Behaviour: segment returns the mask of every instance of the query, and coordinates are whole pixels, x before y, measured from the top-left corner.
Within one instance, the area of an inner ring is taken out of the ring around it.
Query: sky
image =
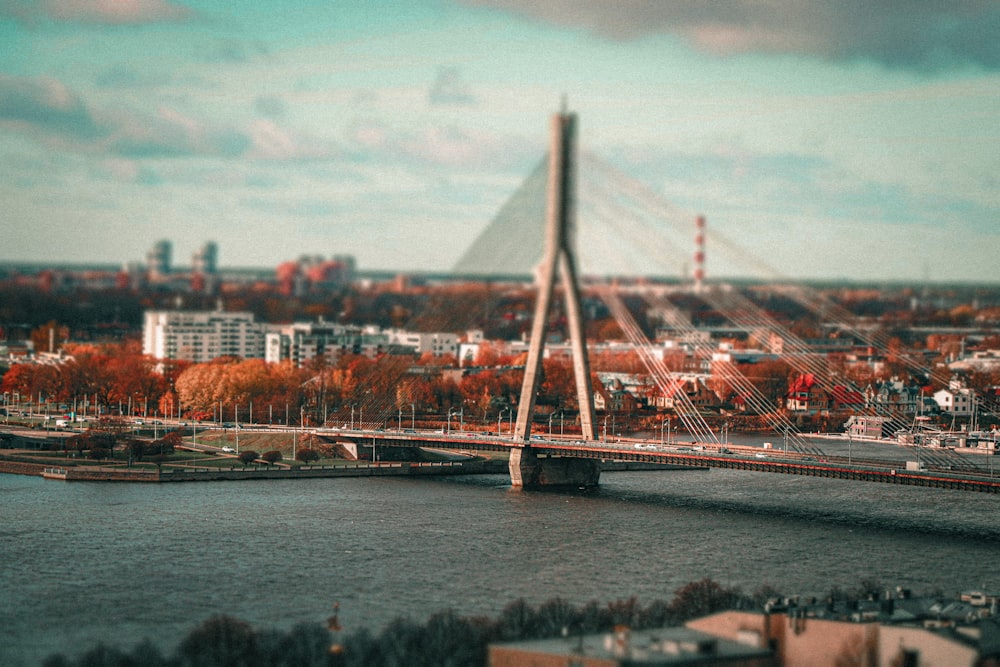
[[[176,266],[186,266],[204,242],[215,241],[222,267],[267,267],[305,255],[354,255],[360,270],[449,271],[543,157],[548,146],[549,118],[564,104],[578,116],[580,147],[684,212],[705,215],[709,229],[790,279],[998,283],[1000,271],[1000,4],[991,1],[865,0],[673,0],[365,0],[235,2],[214,0],[0,0],[0,262],[105,263],[141,262],[156,240],[172,241]],[[706,269],[710,278],[755,273],[730,261],[714,264],[710,236]],[[664,259],[663,275],[681,275],[691,264],[675,257]]]

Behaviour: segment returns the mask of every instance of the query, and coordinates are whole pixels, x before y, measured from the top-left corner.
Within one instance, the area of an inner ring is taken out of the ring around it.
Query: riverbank
[[[159,470],[148,468],[127,468],[116,466],[66,466],[6,460],[0,460],[0,474],[13,474],[39,476],[50,480],[151,483],[257,480],[270,479],[281,480],[347,477],[508,474],[508,462],[502,459],[470,459],[450,461],[353,463],[332,466],[299,466],[295,467],[255,466],[222,468],[214,467],[176,467]],[[602,464],[602,472],[682,470],[700,470],[704,468],[633,462],[607,461]]]
[[[479,474],[498,474],[507,472],[506,461],[477,459],[464,461],[358,463],[333,466],[302,466],[283,468],[268,466],[254,466],[222,468],[216,467],[173,467],[160,470],[148,468],[128,468],[113,466],[62,466],[6,460],[0,460],[0,473],[38,476],[55,480],[153,483],[268,479],[286,479],[417,475]]]

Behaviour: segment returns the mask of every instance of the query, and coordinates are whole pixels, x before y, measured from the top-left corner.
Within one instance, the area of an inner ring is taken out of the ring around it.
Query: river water
[[[421,621],[438,610],[495,616],[507,603],[520,597],[535,605],[558,595],[574,603],[637,597],[641,603],[670,598],[680,585],[706,577],[751,592],[769,584],[788,594],[820,595],[835,587],[854,589],[864,578],[929,592],[1000,586],[995,563],[1000,550],[999,497],[985,494],[724,470],[604,473],[598,491],[573,493],[512,491],[505,475],[434,478],[369,478],[167,484],[66,483],[0,474],[0,665],[36,665],[53,651],[75,656],[100,640],[128,649],[147,636],[169,653],[186,633],[213,614],[229,614],[261,628],[287,629],[300,621],[323,623],[337,601],[346,631],[366,626],[375,631],[400,614]]]

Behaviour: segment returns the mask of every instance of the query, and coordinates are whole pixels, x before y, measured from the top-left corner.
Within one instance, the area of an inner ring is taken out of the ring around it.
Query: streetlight
[[[550,413],[548,419],[548,433],[551,438],[552,432],[552,420],[555,414],[556,413]]]
[[[610,416],[610,414],[607,414],[604,419],[603,424],[603,440],[606,444],[607,440],[607,423],[608,419]]]
[[[669,419],[664,419],[661,425],[661,446],[665,445],[664,444],[664,431],[666,430],[669,435],[670,426],[672,421],[668,418]],[[666,439],[666,444],[668,445],[670,444],[670,440],[669,436]]]
[[[415,430],[415,404],[411,402],[411,430]]]
[[[498,414],[498,420],[497,435],[500,436],[502,432],[501,429],[502,419],[505,412],[509,412],[510,408],[502,408]]]
[[[451,435],[450,434],[450,427],[451,417],[456,414],[459,414],[452,408],[450,408],[448,412],[447,419],[447,434]]]

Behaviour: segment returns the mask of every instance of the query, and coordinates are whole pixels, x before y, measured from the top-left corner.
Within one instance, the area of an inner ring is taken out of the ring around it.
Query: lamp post
[[[661,447],[665,444],[669,445],[670,441],[669,436],[664,442],[664,432],[669,430],[671,421],[669,418],[663,420],[661,426]]]
[[[498,437],[502,434],[501,428],[502,420],[504,413],[510,411],[510,408],[502,408],[498,414],[498,420],[497,433]]]
[[[415,430],[415,404],[411,402],[411,430]]]
[[[459,414],[452,408],[450,408],[448,412],[447,419],[447,434],[450,435],[450,429],[451,417],[456,414]]]
[[[603,440],[606,444],[607,440],[607,421],[610,416],[609,414],[605,416],[603,423]]]
[[[552,421],[555,414],[556,413],[550,413],[548,419],[548,433],[551,438],[552,432]]]

